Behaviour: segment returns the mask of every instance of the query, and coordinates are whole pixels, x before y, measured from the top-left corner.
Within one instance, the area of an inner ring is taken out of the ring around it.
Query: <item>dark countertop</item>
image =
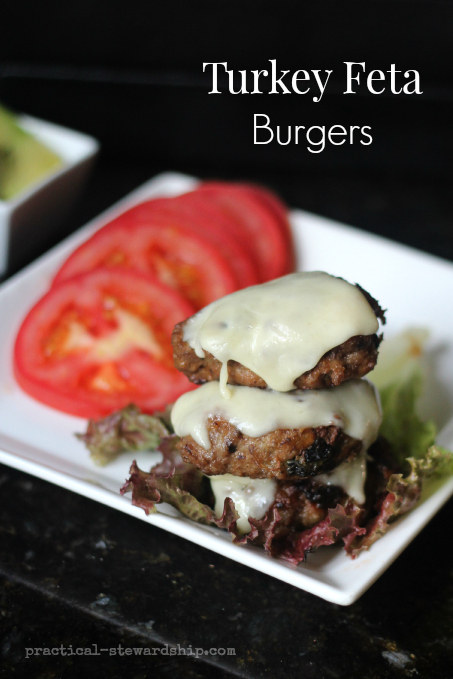
[[[453,675],[453,568],[447,536],[453,517],[453,502],[446,505],[381,578],[359,601],[349,607],[336,606],[208,551],[133,518],[3,465],[0,469],[0,579],[0,631],[1,675],[7,677],[74,677],[82,675],[104,677],[282,677],[372,679],[415,677],[442,679]],[[266,174],[248,169],[241,176],[264,182],[279,190],[289,204],[323,214],[453,260],[451,178],[419,174],[413,176],[379,172],[308,171]],[[132,159],[104,155],[81,202],[58,234],[51,237],[46,244],[79,226],[162,168]],[[164,649],[168,643],[199,648],[235,648],[235,655],[197,659],[163,654],[151,656],[120,655],[121,648]],[[61,655],[25,657],[27,648],[95,648],[113,649],[98,656]],[[202,176],[229,176],[215,166],[185,166],[178,169]]]

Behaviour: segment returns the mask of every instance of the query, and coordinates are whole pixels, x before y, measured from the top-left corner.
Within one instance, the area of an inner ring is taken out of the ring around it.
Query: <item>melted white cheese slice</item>
[[[175,433],[180,436],[191,436],[199,445],[208,450],[210,446],[207,424],[209,419],[218,416],[230,422],[246,435],[252,437],[259,437],[278,429],[291,429],[334,425],[342,428],[345,433],[354,438],[362,441],[365,451],[376,438],[381,421],[381,413],[376,391],[372,384],[364,380],[350,380],[335,388],[318,390],[296,390],[285,393],[263,389],[240,386],[231,387],[232,395],[230,399],[224,399],[221,394],[217,382],[209,382],[195,390],[182,395],[176,402],[173,408],[171,418]]]
[[[227,386],[227,364],[229,360],[238,361],[264,379],[271,389],[285,392],[294,388],[294,380],[305,372],[313,368],[326,352],[356,335],[371,335],[377,331],[379,323],[371,307],[358,288],[345,281],[322,272],[295,273],[258,286],[249,287],[217,300],[200,311],[185,324],[183,338],[201,359],[208,351],[223,364],[220,379],[221,392],[227,399],[231,393]]]
[[[224,502],[227,497],[231,498],[240,517],[237,523],[239,530],[244,533],[250,532],[251,528],[248,518],[262,519],[274,501],[277,487],[277,481],[270,479],[253,479],[246,477],[239,477],[229,474],[210,477],[211,486],[215,499],[215,513],[219,517],[223,514]]]

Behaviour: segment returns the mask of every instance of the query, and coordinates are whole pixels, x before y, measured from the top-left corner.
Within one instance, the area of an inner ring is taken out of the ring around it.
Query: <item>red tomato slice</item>
[[[259,199],[266,208],[273,214],[279,225],[283,235],[290,249],[293,250],[293,239],[291,227],[289,220],[289,211],[285,204],[280,199],[277,195],[268,189],[258,185],[252,184],[242,184],[243,188],[247,191],[251,192],[255,197]]]
[[[202,308],[211,302],[238,289],[236,278],[231,268],[211,243],[193,233],[190,229],[181,226],[167,217],[149,220],[142,220],[142,210],[134,208],[124,213],[97,232],[68,258],[54,279],[54,284],[58,284],[71,277],[104,266],[110,267],[117,266],[151,274],[170,287],[177,291],[198,309]]]
[[[241,288],[256,284],[260,281],[255,262],[246,245],[242,244],[240,234],[238,236],[236,223],[215,205],[211,201],[202,199],[192,193],[170,198],[159,198],[145,202],[128,211],[136,222],[142,224],[151,223],[165,218],[188,229],[214,246],[219,254],[226,260],[236,276],[237,284]]]
[[[255,255],[259,270],[261,281],[265,281],[285,275],[294,270],[294,261],[292,245],[288,238],[288,234],[280,223],[281,215],[277,218],[274,204],[272,210],[259,195],[246,184],[235,184],[219,182],[206,182],[196,190],[199,194],[207,197],[240,225],[242,233],[242,240]]]
[[[180,295],[151,277],[127,270],[103,268],[72,278],[51,289],[31,310],[20,328],[14,350],[14,371],[19,385],[31,396],[49,406],[80,417],[93,418],[104,416],[133,402],[146,413],[162,409],[191,387],[185,376],[174,368],[170,338],[174,325],[192,314],[194,309]]]

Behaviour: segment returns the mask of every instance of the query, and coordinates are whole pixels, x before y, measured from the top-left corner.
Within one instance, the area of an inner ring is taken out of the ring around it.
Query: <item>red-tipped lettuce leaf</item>
[[[90,451],[90,456],[95,463],[102,466],[107,464],[115,459],[124,452],[137,452],[143,450],[153,451],[157,448],[163,438],[169,435],[172,431],[169,422],[168,410],[162,413],[156,413],[152,416],[143,413],[134,405],[130,405],[100,420],[89,420],[85,434],[76,434],[76,438],[83,441]]]
[[[365,534],[355,538],[346,545],[346,551],[353,558],[359,555],[361,551],[370,549],[371,545],[384,535],[393,521],[401,515],[411,510],[420,497],[423,485],[431,476],[444,473],[453,470],[453,454],[438,446],[432,446],[425,457],[420,459],[408,458],[407,461],[410,465],[411,469],[410,473],[405,477],[401,474],[392,474],[387,484],[387,494],[382,498],[377,516],[367,523]]]
[[[365,528],[361,527],[359,522],[363,517],[363,510],[350,499],[344,507],[339,504],[334,508],[329,509],[327,517],[311,528],[294,534],[288,540],[281,554],[282,558],[295,564],[305,561],[307,554],[314,551],[321,546],[327,546],[335,543],[342,539],[347,544],[358,535],[365,533]]]
[[[204,476],[200,471],[191,465],[184,463],[178,453],[175,446],[178,439],[174,436],[164,438],[158,449],[163,454],[163,460],[149,472],[141,471],[134,460],[130,470],[130,476],[121,489],[121,494],[132,491],[132,504],[141,508],[148,514],[156,511],[155,504],[165,502],[179,510],[183,515],[192,520],[204,524],[215,524],[221,528],[227,528],[230,532],[237,533],[236,524],[239,517],[234,507],[234,502],[229,498],[225,499],[223,515],[218,518],[210,507],[196,499],[202,485]]]

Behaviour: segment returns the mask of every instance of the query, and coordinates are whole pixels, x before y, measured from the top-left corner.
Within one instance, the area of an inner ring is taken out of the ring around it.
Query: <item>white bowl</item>
[[[4,201],[0,200],[0,277],[7,271],[12,254],[23,246],[30,250],[39,246],[40,241],[45,239],[50,229],[65,217],[81,189],[95,157],[99,150],[99,143],[92,137],[58,125],[22,114],[19,118],[19,124],[54,151],[63,160],[63,164],[57,169],[29,187],[10,200]],[[16,253],[14,258],[20,260],[20,254]]]

